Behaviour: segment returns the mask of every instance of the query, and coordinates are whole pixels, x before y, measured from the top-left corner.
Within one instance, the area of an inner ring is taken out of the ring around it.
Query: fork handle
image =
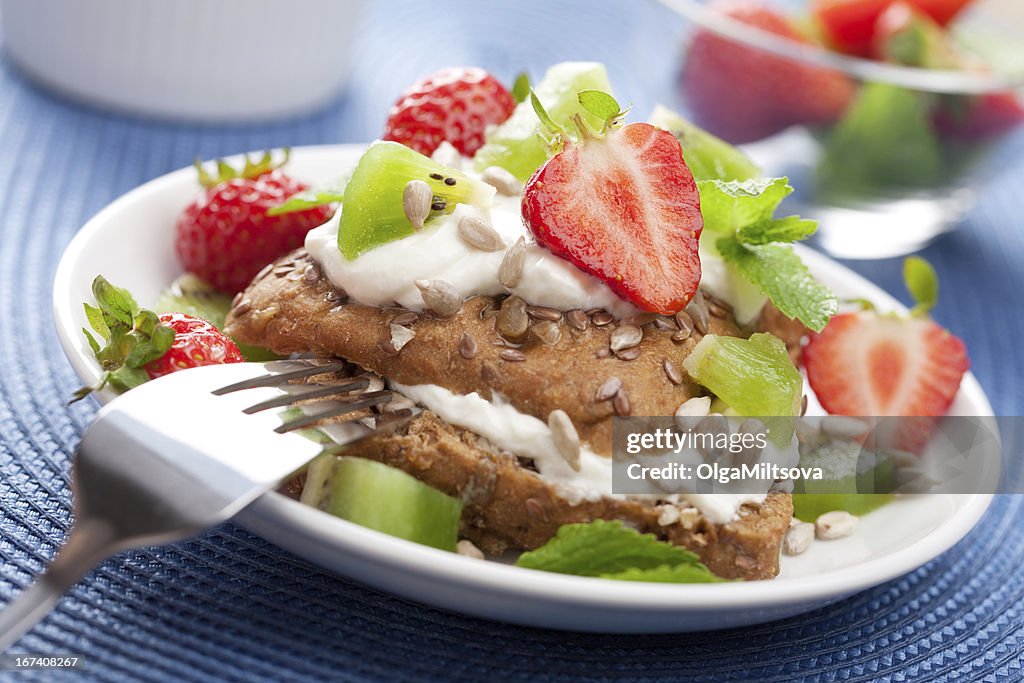
[[[98,520],[87,520],[74,524],[64,545],[44,573],[29,587],[12,600],[0,613],[0,653],[4,652],[47,615],[63,594],[89,571],[118,550],[115,531],[108,525]]]

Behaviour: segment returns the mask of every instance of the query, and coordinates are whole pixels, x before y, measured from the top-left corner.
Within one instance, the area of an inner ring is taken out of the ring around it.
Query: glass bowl
[[[955,22],[957,38],[996,63],[991,70],[927,70],[843,55],[813,44],[798,42],[741,22],[696,0],[659,0],[689,20],[679,83],[684,111],[695,123],[742,146],[769,176],[788,176],[796,190],[790,200],[792,209],[820,221],[817,243],[829,252],[844,258],[884,258],[914,252],[957,226],[974,205],[980,187],[1020,156],[1016,143],[1024,141],[1024,4],[1017,0],[981,3]],[[759,3],[785,12],[807,4],[763,1]],[[771,73],[775,80],[753,76]]]

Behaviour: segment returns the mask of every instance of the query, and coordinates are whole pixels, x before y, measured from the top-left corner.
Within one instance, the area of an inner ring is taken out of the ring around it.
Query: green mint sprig
[[[744,278],[758,287],[785,316],[798,319],[814,331],[821,331],[838,309],[838,301],[831,291],[815,279],[789,244],[810,237],[816,230],[817,222],[793,216],[775,218],[774,214],[781,201],[793,191],[786,178],[760,178],[742,181],[703,180],[698,183],[705,232],[713,241],[714,248],[726,263]]]
[[[632,529],[624,527],[620,521],[597,520],[587,524],[572,524],[562,526],[554,537],[541,547],[522,554],[516,562],[517,566],[564,574],[624,580],[683,583],[716,582],[723,581],[704,566],[695,554],[683,548],[659,541],[652,534],[642,534]]]
[[[141,384],[150,379],[143,366],[161,357],[170,349],[175,337],[174,329],[161,323],[156,313],[139,307],[128,291],[110,284],[103,276],[97,276],[92,283],[92,292],[97,305],[83,304],[87,320],[93,332],[86,328],[81,329],[104,373],[97,387],[85,387],[75,392],[73,402],[109,385],[123,391]]]

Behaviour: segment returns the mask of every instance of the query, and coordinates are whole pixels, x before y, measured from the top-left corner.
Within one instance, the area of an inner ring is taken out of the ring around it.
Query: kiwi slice
[[[829,442],[801,456],[800,467],[819,467],[828,474],[824,480],[803,479],[795,481],[793,496],[795,516],[804,521],[813,521],[820,515],[833,510],[844,510],[856,515],[865,514],[891,501],[894,497],[896,462],[890,454],[871,450],[856,442]]]
[[[487,134],[486,144],[474,154],[474,167],[479,173],[490,166],[502,167],[524,182],[548,159],[548,145],[540,135],[540,122],[528,98],[517,106],[510,118]],[[554,122],[571,129],[570,118],[577,113],[596,129],[600,129],[604,122],[582,108],[577,97],[580,91],[592,89],[611,94],[612,90],[604,65],[594,62],[564,62],[552,66],[533,90]]]
[[[685,369],[696,382],[707,388],[738,414],[744,416],[761,418],[769,428],[770,439],[778,445],[788,444],[792,438],[795,417],[799,414],[803,384],[801,376],[790,359],[785,344],[772,334],[758,333],[746,339],[708,334],[698,343],[684,362]]]
[[[671,132],[680,142],[684,159],[697,181],[704,180],[740,181],[760,177],[762,171],[743,152],[736,147],[691,123],[678,114],[659,104],[652,113],[650,119],[651,124]]]
[[[194,274],[186,273],[175,280],[169,288],[160,294],[153,308],[158,313],[181,313],[205,320],[221,331],[224,326],[226,317],[231,305],[231,297],[217,290]],[[236,342],[245,359],[251,362],[263,362],[281,357],[264,348],[242,344]]]
[[[442,165],[400,143],[379,141],[370,145],[357,164],[345,188],[341,211],[338,244],[343,255],[350,260],[373,248],[413,234],[414,226],[406,216],[403,201],[406,185],[413,180],[425,181],[431,188],[433,195],[428,221],[436,216],[451,213],[458,203],[486,206],[490,204],[495,192],[494,188],[459,171]]]
[[[375,461],[349,456],[322,455],[310,464],[301,500],[343,519],[396,537],[454,552],[463,504],[460,500],[449,496],[423,483],[402,471]]]

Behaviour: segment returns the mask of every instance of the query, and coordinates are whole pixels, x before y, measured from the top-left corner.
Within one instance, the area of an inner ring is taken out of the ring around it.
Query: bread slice
[[[447,318],[355,304],[333,288],[302,249],[268,266],[235,301],[225,329],[238,341],[270,348],[279,353],[299,352],[346,358],[362,368],[405,385],[437,384],[457,393],[479,392],[485,399],[499,394],[520,411],[543,419],[554,409],[566,410],[581,436],[596,452],[610,454],[612,415],[671,415],[682,402],[702,391],[681,371],[682,362],[702,336],[699,323],[689,335],[685,317],[682,332],[675,321],[655,315],[622,322],[600,312],[578,312],[572,317],[534,308],[528,331],[511,341],[498,332],[501,301],[492,297],[471,298],[457,315]],[[653,502],[609,496],[592,501],[573,501],[514,456],[497,452],[487,441],[426,411],[397,432],[374,438],[360,448],[359,454],[392,465],[465,502],[463,534],[489,553],[537,548],[551,538],[562,524],[613,518],[696,552],[714,573],[727,578],[764,579],[777,575],[781,544],[793,513],[790,495],[772,492],[762,505],[742,507],[736,521],[715,525],[693,508],[670,510]],[[742,334],[721,302],[713,302],[706,308],[708,332],[730,335]],[[643,328],[643,339],[627,354],[611,352],[612,331],[626,324]],[[397,350],[393,338],[395,324],[416,335]],[[601,395],[601,389],[621,385],[613,399]]]

